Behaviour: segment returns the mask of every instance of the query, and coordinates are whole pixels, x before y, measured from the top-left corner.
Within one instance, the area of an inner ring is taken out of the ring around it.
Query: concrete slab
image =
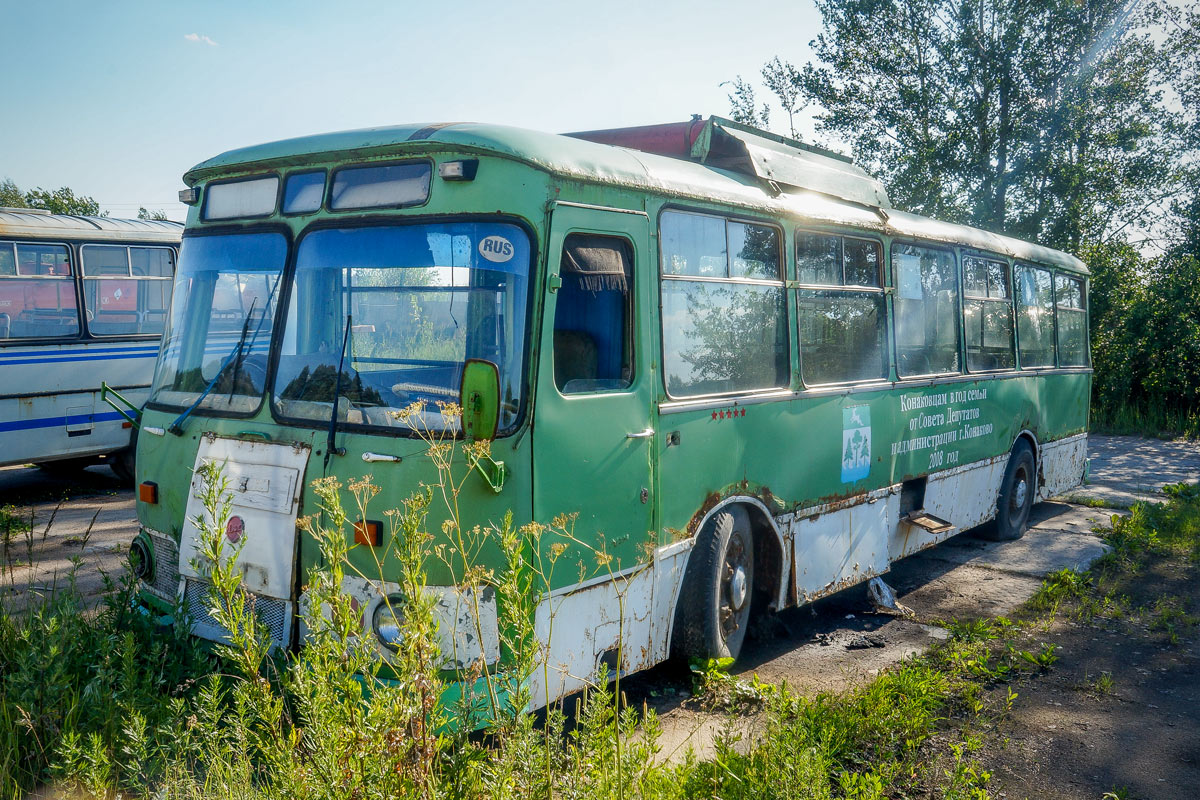
[[[1200,482],[1200,443],[1186,440],[1167,441],[1127,436],[1090,435],[1088,445],[1090,472],[1088,484],[1064,494],[1063,499],[1099,500],[1125,507],[1142,500],[1154,501],[1162,499],[1161,491],[1162,485],[1183,482],[1193,483]]]
[[[968,536],[959,536],[927,552],[930,559],[948,561],[952,563],[1028,576],[1039,579],[1047,573],[1065,568],[1083,570],[1110,549],[1094,535],[1038,528],[1029,530],[1020,540],[1005,542],[988,542]]]
[[[1113,515],[1126,516],[1130,513],[1124,509],[1094,508],[1057,501],[1048,501],[1037,505],[1033,508],[1030,519],[1030,529],[1037,531],[1056,531],[1083,534],[1093,534],[1096,528],[1104,529],[1110,527]]]

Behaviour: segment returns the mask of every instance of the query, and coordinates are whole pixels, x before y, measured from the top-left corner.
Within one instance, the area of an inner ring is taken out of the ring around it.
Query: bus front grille
[[[178,569],[178,546],[173,538],[147,529],[143,529],[152,542],[155,559],[154,573],[151,580],[142,582],[142,587],[155,596],[169,603],[174,603],[177,596],[180,575]]]
[[[184,584],[184,603],[192,622],[193,633],[199,637],[216,641],[229,641],[229,631],[210,613],[209,582],[187,578]],[[244,603],[247,610],[254,612],[269,632],[271,640],[277,647],[286,648],[290,643],[292,612],[291,603],[284,600],[246,592]]]

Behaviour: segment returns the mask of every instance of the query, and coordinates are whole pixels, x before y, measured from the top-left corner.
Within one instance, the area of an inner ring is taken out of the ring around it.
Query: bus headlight
[[[379,642],[386,648],[394,652],[398,650],[399,645],[403,638],[402,619],[400,608],[403,601],[403,596],[399,594],[390,594],[381,602],[377,605],[372,615],[372,628]]]
[[[129,558],[132,571],[136,578],[149,583],[153,583],[155,567],[153,552],[153,548],[145,532],[140,532],[130,545]]]

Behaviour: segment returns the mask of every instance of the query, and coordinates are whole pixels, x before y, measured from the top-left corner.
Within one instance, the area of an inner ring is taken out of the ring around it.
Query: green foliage
[[[166,212],[160,209],[150,210],[144,207],[139,207],[137,218],[141,220],[145,220],[164,221],[168,219]]]
[[[58,214],[69,214],[87,216],[104,216],[108,214],[101,214],[99,204],[96,200],[88,196],[77,195],[68,187],[64,187],[54,190],[48,190],[40,187],[27,191],[24,196],[26,204],[29,208],[42,209]]]
[[[6,177],[3,181],[0,181],[0,207],[21,208],[26,207],[26,202],[23,194],[19,188],[11,179]]]
[[[812,44],[818,60],[798,68],[776,58],[763,67],[762,79],[788,112],[815,101],[818,131],[848,141],[857,160],[884,180],[897,207],[1072,249],[1154,220],[1178,187],[1177,117],[1162,96],[1170,51],[1151,30],[1159,21],[1159,9],[1112,0],[1011,3],[964,0],[818,0],[824,28]]]

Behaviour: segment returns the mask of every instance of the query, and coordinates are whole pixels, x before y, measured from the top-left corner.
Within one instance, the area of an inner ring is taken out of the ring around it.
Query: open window
[[[629,242],[618,237],[590,234],[571,234],[565,240],[560,267],[561,286],[558,291],[554,323],[554,372],[556,388],[564,395],[627,389],[632,383],[633,364],[632,307],[633,277],[633,259]]]

